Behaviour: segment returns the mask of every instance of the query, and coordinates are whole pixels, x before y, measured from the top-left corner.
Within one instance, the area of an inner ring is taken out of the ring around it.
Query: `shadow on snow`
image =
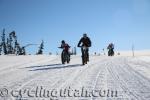
[[[67,68],[78,67],[79,67],[83,64],[74,64],[70,65],[56,64],[50,64],[48,65],[34,66],[26,67],[24,68],[29,68],[30,70],[28,71],[36,71],[45,70],[56,69]]]

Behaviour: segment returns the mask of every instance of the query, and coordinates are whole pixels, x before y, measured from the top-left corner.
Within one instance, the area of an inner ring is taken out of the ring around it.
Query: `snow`
[[[150,64],[150,57],[148,56],[144,56],[137,58],[146,62],[149,62]]]
[[[150,50],[135,50],[134,53],[135,56],[150,56]],[[117,53],[115,54],[120,53],[120,56],[133,56],[133,52],[131,51],[114,51]]]
[[[150,56],[137,56],[133,57],[121,56],[110,57],[104,56],[90,56],[90,61],[87,65],[81,66],[81,56],[79,55],[75,56],[71,56],[71,61],[69,64],[61,65],[60,55],[39,55],[17,56],[10,55],[8,56],[0,56],[0,100],[150,100]]]

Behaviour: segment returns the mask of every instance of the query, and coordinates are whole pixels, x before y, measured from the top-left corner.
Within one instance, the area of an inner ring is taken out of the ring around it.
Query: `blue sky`
[[[66,40],[72,47],[76,46],[83,33],[87,32],[92,41],[92,46],[90,50],[92,52],[101,52],[103,47],[105,49],[109,42],[114,42],[116,50],[131,50],[132,43],[135,45],[135,49],[139,50],[146,49],[150,49],[150,44],[149,46],[150,40],[150,0],[0,0],[0,31],[4,28],[6,29],[6,34],[14,30],[15,30],[18,36],[18,38],[22,45],[25,45],[29,43],[34,43],[39,44],[43,39],[45,42],[45,47],[44,52],[47,53],[49,52],[56,53],[56,51],[61,52],[57,47],[59,46],[62,39]],[[27,47],[28,53],[34,53],[38,50],[37,46]],[[80,50],[78,48],[78,53]]]

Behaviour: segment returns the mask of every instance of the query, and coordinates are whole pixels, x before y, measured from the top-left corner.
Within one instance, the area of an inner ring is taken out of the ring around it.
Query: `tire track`
[[[93,89],[91,90],[94,90],[99,89],[99,85],[101,82],[101,80],[103,80],[105,76],[106,73],[104,74],[101,73],[106,72],[106,69],[102,67],[104,67],[105,66],[100,66],[100,69],[97,74],[94,82],[93,81],[94,85],[93,83]],[[94,100],[100,98],[98,97],[100,96],[96,97],[91,96],[91,100]],[[105,65],[107,65],[106,61],[104,64]],[[105,98],[107,97],[103,98],[103,99],[107,99]],[[106,86],[105,87],[104,85],[105,89],[106,89]],[[108,83],[104,84],[106,85],[106,84]],[[102,65],[103,65],[103,64],[102,63]],[[102,69],[101,70],[101,68],[102,68]],[[102,98],[101,97],[101,99],[102,99]]]
[[[16,82],[12,85],[7,87],[9,91],[10,90],[16,89],[14,90],[22,89],[20,88],[16,88],[18,89],[14,88],[17,86],[21,87],[29,83],[34,80],[38,77],[46,73],[40,72],[36,72],[36,73],[27,77]],[[58,58],[53,59],[47,62],[53,61],[56,61],[60,58],[56,57]],[[10,96],[7,98],[11,98],[11,100],[14,100],[17,99]],[[47,59],[46,58],[46,60],[47,60]]]
[[[21,85],[19,85],[19,88],[16,89],[19,90],[23,89],[26,86],[27,86],[36,79],[38,79],[39,75],[40,77],[44,75],[47,75],[48,73],[51,73],[52,70],[51,71],[47,71],[43,73],[43,72],[39,72],[29,77],[25,80],[22,83]],[[55,61],[57,62],[59,60],[59,57],[53,60],[54,62],[53,63],[55,63]],[[21,99],[21,100],[25,98],[19,98],[19,100]],[[16,98],[13,98],[13,100],[15,100]],[[60,80],[55,83],[59,82]],[[59,72],[59,70],[56,71]],[[61,65],[64,66],[64,65]],[[59,65],[60,66],[60,65]],[[73,73],[72,73],[73,74]],[[15,85],[16,86],[16,85]],[[17,98],[18,99],[18,98]]]
[[[75,79],[80,76],[80,74],[82,74],[83,73],[83,71],[85,71],[87,69],[87,66],[83,66],[83,69],[86,69],[81,71],[82,72],[78,71],[78,69],[76,71],[72,70],[70,71],[69,69],[68,72],[65,72],[65,73],[68,73],[69,75],[68,78],[65,81],[64,79],[60,79],[57,81],[52,86],[53,88],[58,88],[58,89],[64,87],[66,84],[73,82]],[[27,86],[34,80],[28,81],[20,87],[19,89],[21,89]],[[90,64],[90,67],[91,65],[94,65],[100,62],[98,60],[97,63],[94,62],[94,63]],[[43,75],[46,75],[51,72],[45,73]],[[75,73],[77,73],[76,75]],[[59,72],[59,70],[58,71]],[[89,66],[89,65],[88,65]]]
[[[124,95],[126,94],[120,94],[119,96],[123,99],[124,98],[129,98],[127,99],[131,98],[130,99],[132,98],[134,100],[139,100],[137,95],[132,93],[131,89],[129,88],[127,83],[126,82],[121,76],[118,72],[119,71],[121,71],[121,72],[123,71],[117,68],[115,69],[111,67],[113,65],[111,64],[108,68],[108,70],[115,82],[118,82],[118,84],[122,89],[124,93],[129,93],[126,95],[131,95],[134,97],[127,97]],[[117,71],[115,71],[116,69]],[[116,66],[115,65],[115,67],[116,67]],[[124,96],[125,96],[125,97],[124,97]]]
[[[136,71],[132,69],[131,70],[131,66],[129,66],[127,60],[125,59],[120,59],[120,62],[123,63],[118,65],[118,64],[117,60],[115,65],[115,63],[112,63],[109,67],[109,71],[112,75],[114,78],[114,80],[118,81],[120,85],[126,93],[128,93],[129,96],[131,96],[131,98],[138,100],[146,100],[148,99],[142,96],[144,95],[141,95],[140,91],[143,89],[147,90],[145,89],[148,88],[150,90],[148,86],[148,84],[149,83],[150,85],[149,81],[148,83],[145,82],[148,80],[143,77],[141,77],[140,73],[139,73]],[[143,83],[147,85],[145,88],[143,85],[142,85]],[[111,66],[115,66],[116,69],[115,69]]]
[[[94,73],[93,74],[93,70],[100,71],[96,69],[99,69],[99,63],[100,61],[104,62],[107,60],[105,59],[101,60],[98,60],[91,64],[85,67],[87,68],[84,69],[80,72],[74,77],[70,80],[64,83],[65,84],[59,87],[64,87],[71,86],[73,88],[74,86],[75,89],[80,88],[83,86],[88,88],[89,89],[91,88],[89,87],[93,87],[91,86],[93,85],[88,83],[92,83],[94,79],[92,78],[96,78],[94,77],[98,74],[96,73],[98,72]],[[85,83],[81,85],[79,82]],[[87,80],[85,82],[81,81],[83,80]],[[88,75],[85,75],[85,73],[88,73]],[[92,72],[92,73],[89,73],[89,71]],[[85,79],[86,76],[88,78]],[[80,84],[79,86],[77,85]],[[82,76],[83,78],[81,78]]]

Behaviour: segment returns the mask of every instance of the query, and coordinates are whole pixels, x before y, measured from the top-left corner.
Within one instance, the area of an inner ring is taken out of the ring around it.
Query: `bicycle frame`
[[[69,54],[65,51],[63,49],[61,56],[62,64],[65,64],[65,62],[69,63],[70,59]]]
[[[83,46],[82,48],[81,46],[82,52],[82,62],[83,66],[85,64],[87,64],[88,51],[88,47]]]

